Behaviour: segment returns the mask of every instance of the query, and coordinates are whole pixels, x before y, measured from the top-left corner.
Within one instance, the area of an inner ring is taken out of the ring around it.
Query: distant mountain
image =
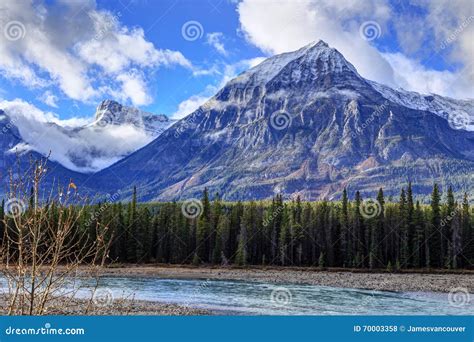
[[[74,165],[63,165],[81,172],[96,172],[119,160],[147,144],[160,135],[175,122],[165,115],[146,112],[133,107],[126,106],[112,100],[104,100],[98,106],[95,113],[94,120],[91,124],[69,130],[66,134],[78,143],[83,142],[77,146],[73,146],[68,153],[68,158]]]
[[[3,110],[0,110],[0,195],[7,193],[10,185],[10,175],[17,179],[18,175],[18,170],[25,172],[31,168],[31,163],[40,160],[44,160],[44,156],[34,151],[30,151],[26,146],[28,145],[22,139],[18,129],[14,123],[9,118]],[[87,177],[85,175],[72,171],[53,161],[48,161],[46,169],[48,174],[43,185],[48,192],[58,187],[58,185],[67,187],[70,182],[84,183]],[[83,190],[93,192],[88,187]]]
[[[4,114],[10,122],[13,122],[21,141],[17,147],[23,151],[34,151],[43,155],[47,155],[51,152],[51,159],[72,170],[83,173],[96,172],[114,163],[152,141],[174,122],[161,114],[157,115],[142,111],[136,108],[124,106],[112,100],[105,100],[98,105],[93,122],[84,126],[74,127],[66,127],[54,122],[45,122],[43,117],[39,119],[34,115],[28,115],[28,110],[36,109],[20,101],[4,102]]]
[[[344,187],[372,195],[381,186],[390,194],[397,194],[401,186],[412,180],[416,185],[415,192],[428,194],[435,180],[445,187],[450,183],[459,191],[472,191],[474,184],[474,142],[472,101],[456,101],[436,95],[425,96],[414,93],[394,90],[364,79],[339,51],[321,41],[306,46],[296,51],[271,57],[232,80],[203,106],[172,126],[151,143],[96,175],[92,181],[105,192],[121,190],[128,194],[133,186],[138,186],[142,200],[168,200],[199,196],[205,187],[229,200],[268,198],[279,192],[286,196],[298,193],[303,199],[338,198]]]
[[[96,127],[105,127],[109,125],[113,125],[117,126],[124,125],[132,125],[147,132],[151,136],[156,137],[169,127],[176,120],[170,120],[166,115],[160,114],[155,114],[139,110],[137,108],[125,106],[113,100],[104,100],[98,105],[95,115],[95,121],[89,126]]]

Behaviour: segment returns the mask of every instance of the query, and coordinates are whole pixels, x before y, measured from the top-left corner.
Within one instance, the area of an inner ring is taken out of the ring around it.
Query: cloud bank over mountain
[[[50,154],[50,159],[58,162],[69,169],[81,172],[94,172],[102,169],[114,163],[150,142],[172,123],[162,116],[156,122],[149,125],[137,124],[137,120],[146,114],[147,118],[151,115],[128,107],[120,108],[121,112],[115,117],[126,117],[126,111],[134,110],[132,114],[136,121],[123,120],[115,122],[110,117],[99,121],[88,119],[61,120],[55,113],[45,112],[22,100],[17,99],[13,101],[0,101],[0,108],[6,114],[1,116],[2,121],[9,122],[9,126],[17,128],[22,140],[18,145],[11,147],[10,152],[23,152],[31,150],[38,152],[45,156]]]

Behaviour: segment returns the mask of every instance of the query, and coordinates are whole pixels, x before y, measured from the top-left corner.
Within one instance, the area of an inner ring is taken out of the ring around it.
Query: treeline
[[[442,201],[438,186],[434,184],[430,205],[424,205],[414,201],[411,184],[402,190],[397,202],[386,203],[382,188],[376,198],[364,200],[358,191],[350,201],[345,189],[341,201],[302,202],[299,198],[286,202],[278,195],[270,201],[224,202],[216,195],[211,198],[206,189],[201,199],[182,202],[138,204],[136,190],[131,202],[126,204],[105,202],[83,208],[76,222],[76,229],[88,236],[87,243],[94,243],[98,229],[105,229],[110,245],[108,257],[109,262],[130,263],[214,264],[308,266],[360,268],[385,268],[390,270],[414,268],[472,268],[474,261],[474,216],[469,205],[467,193],[461,203],[456,202],[452,189],[447,190],[446,201]],[[12,219],[6,215],[2,205],[0,212],[0,234]],[[54,203],[49,205],[50,213],[49,224],[54,225],[59,218],[55,215]]]

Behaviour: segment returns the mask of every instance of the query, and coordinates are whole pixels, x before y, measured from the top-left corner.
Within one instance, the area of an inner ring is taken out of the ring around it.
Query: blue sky
[[[225,65],[237,63],[243,59],[249,59],[264,55],[258,48],[247,43],[237,31],[239,23],[235,4],[225,0],[195,1],[139,1],[127,3],[123,0],[122,2],[102,1],[98,3],[98,7],[122,13],[122,21],[127,27],[140,26],[144,29],[146,37],[156,46],[181,52],[198,69],[209,70],[217,66],[220,73]],[[155,102],[145,108],[151,111],[170,114],[176,111],[179,103],[193,95],[202,92],[209,85],[218,85],[222,74],[215,74],[196,76],[188,70],[177,67],[170,68],[162,68],[155,73],[155,80],[152,84]],[[182,30],[184,23],[196,21],[202,26],[202,37],[195,40],[185,40],[182,35]],[[220,40],[225,47],[226,55],[221,54],[207,42],[207,35],[215,32],[223,34]],[[242,66],[236,71],[244,71]]]
[[[101,99],[111,98],[153,112],[182,117],[215,93],[226,80],[261,61],[262,57],[296,49],[312,41],[322,39],[341,51],[363,76],[385,84],[425,93],[433,92],[457,98],[472,97],[472,73],[474,13],[472,1],[393,1],[373,0],[329,1],[319,0],[297,1],[164,0],[156,1],[147,0],[93,1],[89,0],[20,2],[7,0],[0,3],[0,23],[3,35],[0,39],[0,101],[20,99],[59,119],[90,118]]]

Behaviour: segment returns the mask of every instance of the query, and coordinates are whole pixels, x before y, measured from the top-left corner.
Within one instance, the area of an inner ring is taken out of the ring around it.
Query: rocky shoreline
[[[207,310],[167,303],[156,302],[128,299],[120,299],[97,305],[87,300],[59,297],[48,304],[49,308],[45,314],[50,315],[85,315],[89,316],[96,315],[149,315],[172,316],[210,315],[217,314]],[[0,315],[7,315],[6,295],[0,295]]]

